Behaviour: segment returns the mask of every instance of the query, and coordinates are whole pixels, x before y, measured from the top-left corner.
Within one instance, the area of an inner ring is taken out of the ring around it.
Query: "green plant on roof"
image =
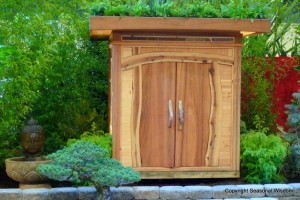
[[[186,1],[164,0],[132,0],[127,2],[119,2],[116,5],[114,1],[102,1],[101,3],[97,3],[91,6],[91,11],[93,15],[108,16],[127,16],[150,17],[190,17],[213,18],[230,18],[239,19],[246,18],[259,19],[270,18],[270,7],[269,3],[263,1],[259,2],[253,0],[247,1],[236,1],[232,0],[218,1],[196,1],[190,0]]]

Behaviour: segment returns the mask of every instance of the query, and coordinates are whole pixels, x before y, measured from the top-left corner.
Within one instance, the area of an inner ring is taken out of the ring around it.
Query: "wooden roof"
[[[270,20],[258,19],[239,19],[239,20],[224,18],[187,18],[169,17],[165,18],[161,17],[129,17],[107,16],[91,16],[90,19],[90,35],[92,39],[108,39],[112,31],[150,31],[173,32],[179,31],[182,32],[217,32],[240,33],[244,36],[255,34],[266,33],[270,32]]]

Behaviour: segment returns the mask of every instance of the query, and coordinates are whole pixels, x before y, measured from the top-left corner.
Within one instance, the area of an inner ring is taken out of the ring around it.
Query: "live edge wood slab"
[[[126,17],[111,17],[95,16],[90,18],[90,29],[91,39],[109,39],[111,60],[110,73],[110,132],[113,136],[113,158],[118,160],[126,166],[131,166],[141,173],[143,179],[162,178],[166,179],[183,178],[225,178],[240,177],[240,146],[240,111],[241,57],[242,37],[247,35],[264,33],[270,31],[270,20],[226,19],[176,18]]]

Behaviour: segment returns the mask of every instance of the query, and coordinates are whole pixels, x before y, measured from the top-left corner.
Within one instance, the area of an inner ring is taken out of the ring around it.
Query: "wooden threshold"
[[[192,178],[239,178],[240,176],[240,172],[238,171],[207,171],[203,172],[189,171],[143,171],[139,173],[141,173],[141,178],[144,179],[173,179]]]

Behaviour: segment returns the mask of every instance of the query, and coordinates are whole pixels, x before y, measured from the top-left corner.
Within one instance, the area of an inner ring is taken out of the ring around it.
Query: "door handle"
[[[179,130],[181,130],[184,123],[184,112],[182,102],[180,99],[178,103],[179,111],[179,128],[178,126]]]
[[[173,119],[173,115],[172,102],[173,101],[169,100],[168,105],[169,116],[168,123],[168,128],[171,128]]]

